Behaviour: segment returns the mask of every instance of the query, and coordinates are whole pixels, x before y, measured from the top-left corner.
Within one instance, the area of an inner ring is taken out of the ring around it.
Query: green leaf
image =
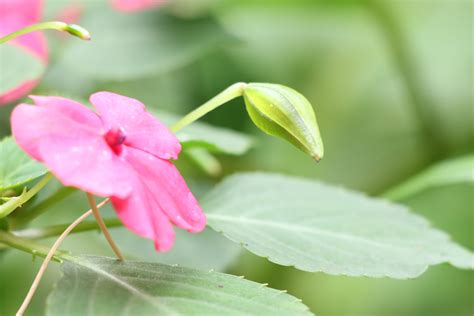
[[[176,133],[184,149],[191,148],[203,148],[215,153],[220,153],[232,155],[241,155],[247,152],[253,145],[253,141],[251,137],[245,134],[224,128],[213,126],[205,123],[195,122],[191,125]],[[178,121],[179,117],[174,114],[167,113],[160,111],[151,111],[154,115],[169,126]]]
[[[188,148],[183,152],[193,164],[198,167],[208,175],[214,177],[221,175],[222,171],[222,166],[217,158],[210,153],[204,149],[200,148]]]
[[[452,243],[447,235],[430,227],[425,219],[409,212],[408,208],[384,200],[367,197],[359,193],[313,181],[280,175],[260,173],[251,173],[231,176],[222,182],[200,202],[206,212],[210,226],[255,254],[266,257],[273,262],[283,265],[292,265],[299,269],[314,272],[318,271],[338,275],[404,278],[416,277],[425,271],[428,266],[448,261],[461,268],[473,268],[474,256],[467,250]]]
[[[83,43],[72,43],[67,49],[61,62],[75,71],[100,80],[120,80],[135,79],[139,77],[168,72],[188,64],[214,49],[229,39],[217,22],[211,18],[187,19],[181,19],[156,11],[131,14],[124,14],[108,8],[102,8],[98,10],[91,10],[81,20],[81,25],[88,29],[93,36],[93,40],[87,45]]]
[[[474,155],[470,155],[462,157],[448,160],[439,163],[431,167],[384,194],[384,197],[395,200],[402,200],[430,188],[464,183],[474,185]]]
[[[207,272],[160,264],[128,261],[122,262],[109,258],[97,257],[80,257],[63,264],[64,274],[48,299],[47,314],[51,316],[60,315],[277,315],[311,315],[306,306],[290,295],[238,277],[211,271]]]
[[[45,174],[48,170],[43,165],[33,160],[20,149],[15,142],[12,137],[6,137],[0,141],[0,191],[19,186],[24,184]]]
[[[20,48],[20,47],[8,44],[2,44],[0,47],[0,95],[1,95],[15,88],[28,81],[40,78],[45,68],[44,64],[36,57],[24,49]]]

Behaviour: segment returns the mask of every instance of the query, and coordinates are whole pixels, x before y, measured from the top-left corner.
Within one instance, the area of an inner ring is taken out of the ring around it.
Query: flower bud
[[[276,84],[258,83],[249,83],[244,89],[243,94],[247,110],[251,118],[255,125],[267,134],[285,139],[318,161],[323,157],[323,144],[313,108],[307,99],[302,95],[296,91],[288,87]]]
[[[91,38],[90,34],[87,30],[80,26],[75,24],[66,24],[63,30],[70,34],[84,40],[90,40]]]

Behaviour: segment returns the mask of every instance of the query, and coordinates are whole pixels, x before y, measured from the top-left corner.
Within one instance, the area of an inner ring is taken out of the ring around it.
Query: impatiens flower
[[[42,11],[42,0],[0,0],[0,36],[4,36],[19,29],[26,27],[26,26],[40,22]],[[38,58],[41,62],[46,63],[48,59],[48,52],[45,37],[41,32],[35,32],[23,35],[7,43],[6,45],[14,45],[21,49],[25,50],[36,58]],[[38,81],[36,79],[26,81],[8,91],[5,91],[0,94],[0,105],[6,104],[22,97],[35,87]]]
[[[166,1],[164,0],[111,0],[113,5],[117,10],[130,12],[147,10],[157,6],[164,3]]]
[[[181,148],[176,136],[145,110],[145,106],[137,100],[107,92],[99,92],[91,96],[90,100],[96,109],[96,113],[75,101],[59,97],[47,97],[35,96],[31,97],[36,105],[21,104],[14,109],[11,120],[13,134],[19,146],[35,159],[45,164],[64,185],[76,187],[90,193],[105,197],[110,197],[117,214],[126,227],[137,234],[155,241],[155,246],[158,251],[166,251],[172,247],[174,240],[173,224],[190,232],[198,232],[205,228],[206,219],[196,200],[177,169],[169,160],[177,158]]]

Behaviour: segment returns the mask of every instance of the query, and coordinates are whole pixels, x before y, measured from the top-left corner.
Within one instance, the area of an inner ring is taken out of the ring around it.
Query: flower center
[[[121,152],[121,145],[125,142],[126,138],[126,135],[123,129],[114,127],[109,130],[104,136],[105,139],[109,146],[118,154]]]

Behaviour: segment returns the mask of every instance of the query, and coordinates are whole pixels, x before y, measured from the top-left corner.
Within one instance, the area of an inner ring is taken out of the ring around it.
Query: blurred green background
[[[438,161],[472,152],[474,148],[473,78],[473,2],[459,0],[341,1],[293,0],[169,0],[166,6],[149,12],[128,14],[114,12],[103,0],[73,1],[48,0],[46,7],[46,19],[55,19],[72,3],[80,6],[82,13],[78,23],[91,31],[94,40],[90,44],[48,32],[51,62],[41,84],[33,93],[62,95],[85,101],[92,92],[109,90],[142,100],[149,107],[183,115],[235,82],[269,82],[287,85],[303,93],[314,106],[325,144],[325,157],[319,165],[290,145],[260,133],[248,119],[242,99],[235,100],[206,116],[204,121],[253,135],[257,145],[243,157],[219,156],[224,172],[220,177],[210,177],[195,167],[181,163],[183,171],[197,194],[205,192],[224,175],[243,170],[265,170],[319,179],[376,195],[380,194]],[[141,240],[120,229],[113,231],[131,256],[145,260],[156,260],[202,268],[215,268],[282,289],[302,299],[315,314],[326,316],[361,315],[474,315],[474,273],[443,265],[431,268],[418,279],[405,281],[382,279],[354,278],[302,272],[290,267],[278,266],[244,251],[212,231],[197,236],[184,234],[178,236],[178,245],[171,253],[156,255],[150,242]],[[474,249],[474,187],[470,184],[433,188],[401,201],[451,235],[456,242]],[[0,252],[0,315],[12,315],[19,305],[41,261],[13,250]],[[74,193],[32,224],[36,226],[67,222],[87,208],[85,198],[79,193]],[[96,232],[72,236],[63,247],[77,253],[111,254]],[[59,274],[57,265],[52,265],[29,311],[29,315],[42,315],[47,294]],[[0,108],[0,135],[9,135],[8,117],[13,105]],[[54,184],[47,187],[52,193],[59,185]],[[40,196],[32,204],[42,202]]]

